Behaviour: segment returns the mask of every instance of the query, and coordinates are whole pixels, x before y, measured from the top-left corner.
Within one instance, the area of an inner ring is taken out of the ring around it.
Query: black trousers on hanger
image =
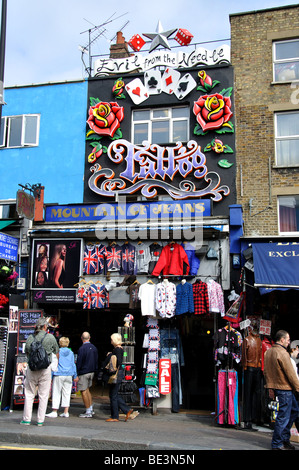
[[[261,421],[261,415],[262,377],[262,373],[261,368],[252,367],[248,367],[244,372],[244,393],[243,416],[243,422],[250,422],[254,421],[259,422]]]

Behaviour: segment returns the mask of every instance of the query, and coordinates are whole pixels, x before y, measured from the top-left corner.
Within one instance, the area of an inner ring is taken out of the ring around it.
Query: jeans
[[[275,390],[275,394],[278,398],[279,402],[279,410],[275,421],[275,425],[272,440],[272,448],[278,448],[283,446],[283,443],[290,442],[290,432],[291,428],[297,417],[298,412],[297,403],[295,396],[293,392],[288,390]]]
[[[113,384],[109,385],[109,396],[110,400],[111,418],[114,419],[119,419],[119,408],[123,413],[127,414],[130,409],[130,408],[125,402],[122,397],[118,395],[119,387],[120,387],[120,383],[115,383],[117,384]]]

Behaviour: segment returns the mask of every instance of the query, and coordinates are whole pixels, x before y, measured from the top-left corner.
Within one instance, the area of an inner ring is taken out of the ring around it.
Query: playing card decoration
[[[137,78],[129,82],[125,87],[125,88],[128,93],[134,104],[138,105],[145,101],[149,96],[149,94],[147,89],[139,78]]]
[[[120,124],[124,117],[124,108],[119,106],[117,102],[103,102],[97,98],[91,97],[87,123],[90,129],[87,133],[86,140],[91,141],[90,145],[93,147],[92,153],[88,155],[88,162],[93,163],[101,156],[103,152],[107,152],[107,146],[102,146],[101,140],[104,136],[114,140],[122,138],[122,133],[120,128]]]
[[[173,94],[176,88],[179,81],[180,77],[181,76],[179,72],[173,69],[169,68],[167,68],[163,74],[162,79],[162,91],[168,94]]]
[[[191,40],[192,40],[193,36],[187,29],[183,29],[179,28],[177,32],[175,38],[174,38],[180,45],[185,46],[189,44],[190,44]]]
[[[188,73],[181,78],[180,78],[176,88],[174,92],[178,99],[181,100],[187,96],[196,86],[196,83],[192,76]]]
[[[150,70],[144,74],[144,83],[148,91],[148,94],[151,95],[160,94],[162,90],[162,85],[161,72],[158,70]]]
[[[130,39],[128,43],[132,49],[136,52],[140,51],[143,46],[144,46],[145,42],[142,37],[138,34],[136,34]]]

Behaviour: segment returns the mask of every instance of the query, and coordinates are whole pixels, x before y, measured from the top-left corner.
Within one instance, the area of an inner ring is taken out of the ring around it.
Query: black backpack
[[[32,342],[28,359],[28,365],[30,370],[32,371],[36,371],[45,369],[50,365],[50,361],[47,353],[42,343],[47,333],[45,333],[45,334],[41,341],[37,341],[35,338],[33,342]]]

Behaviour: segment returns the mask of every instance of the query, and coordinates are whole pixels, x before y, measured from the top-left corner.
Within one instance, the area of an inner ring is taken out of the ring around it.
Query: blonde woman
[[[73,379],[76,383],[78,381],[77,372],[73,353],[69,347],[69,338],[65,337],[61,337],[59,341],[60,350],[59,351],[58,369],[53,373],[52,394],[52,412],[46,415],[46,417],[55,418],[58,416],[58,410],[61,404],[65,411],[59,416],[67,418],[69,417],[69,410]]]
[[[133,411],[134,410],[129,408],[129,407],[118,393],[119,392],[119,388],[124,376],[124,370],[122,367],[123,357],[122,338],[120,334],[116,333],[111,335],[111,343],[114,349],[111,354],[116,356],[116,365],[119,370],[117,378],[117,383],[109,384],[109,393],[110,403],[111,417],[105,421],[110,422],[119,422],[119,408],[126,416],[125,420],[126,422]]]
[[[65,262],[66,254],[67,248],[66,250],[66,245],[62,244],[59,244],[55,246],[55,248],[54,253],[51,260],[50,273],[52,285],[54,287],[63,288],[63,283],[65,275]]]

